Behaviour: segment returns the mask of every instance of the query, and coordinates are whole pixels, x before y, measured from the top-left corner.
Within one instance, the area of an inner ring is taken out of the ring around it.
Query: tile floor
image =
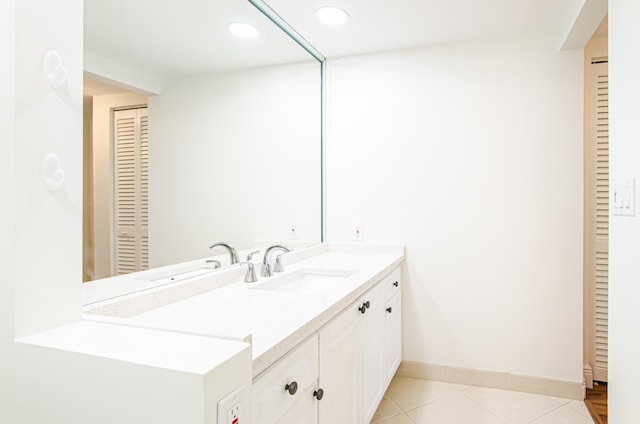
[[[594,424],[583,402],[546,396],[517,392],[402,377],[395,377],[385,395],[371,423],[398,424]]]

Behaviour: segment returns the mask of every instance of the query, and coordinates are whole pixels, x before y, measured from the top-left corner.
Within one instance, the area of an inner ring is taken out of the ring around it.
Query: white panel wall
[[[79,319],[82,246],[81,232],[82,140],[82,0],[55,0],[51,1],[28,0],[16,2],[15,123],[15,257],[15,323],[17,336],[23,336],[59,326]],[[43,78],[43,58],[48,49],[58,50],[68,71],[68,81],[57,90],[51,89]],[[66,182],[54,193],[49,192],[42,181],[40,172],[43,156],[52,152],[59,156],[65,172]]]
[[[640,372],[638,334],[640,311],[638,307],[640,296],[640,222],[637,214],[633,217],[611,216],[610,226],[609,323],[609,414],[611,423],[631,423],[640,421],[640,411],[636,405],[639,394],[638,379]],[[610,150],[610,173],[611,185],[621,179],[636,178],[636,197],[640,174],[640,58],[637,51],[640,44],[640,31],[637,26],[640,19],[640,3],[633,0],[609,0],[609,12]]]
[[[10,0],[0,3],[0,54],[4,60],[0,75],[0,195],[3,199],[0,215],[0,350],[0,422],[24,422],[17,418],[15,406],[15,372],[25,365],[15,350],[14,336],[20,336],[54,327],[79,319],[80,275],[80,222],[81,152],[82,16],[82,1],[47,1],[29,0],[17,2]],[[49,48],[59,51],[70,70],[68,84],[56,91],[51,90],[42,78],[42,58]],[[56,152],[61,158],[67,181],[58,192],[51,194],[45,188],[40,178],[41,161],[47,152]]]
[[[384,53],[329,61],[327,176],[328,241],[350,241],[352,223],[363,222],[366,242],[400,242],[406,244],[405,288],[403,292],[404,360],[476,369],[494,370],[582,382],[582,94],[583,86],[582,51],[558,52],[555,39],[532,36]]]
[[[300,240],[320,241],[320,72],[318,63],[302,63],[202,76],[175,81],[164,88],[162,95],[149,98],[150,197],[149,216],[150,263],[152,267],[210,256],[208,246],[217,241],[227,241],[239,247],[254,246],[256,240],[287,240],[289,225],[297,224]]]
[[[14,113],[15,109],[14,92],[14,65],[15,21],[14,16],[15,4],[14,0],[0,1],[0,57],[4,57],[4,66],[0,67],[0,196],[3,200],[0,210],[0,349],[3,359],[0,363],[0,422],[12,422],[14,401],[12,384],[14,376],[13,357],[13,336],[14,314],[13,306],[14,270],[14,180]]]

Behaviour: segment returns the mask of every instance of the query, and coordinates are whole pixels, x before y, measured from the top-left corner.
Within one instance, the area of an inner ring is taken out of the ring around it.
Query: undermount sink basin
[[[356,272],[352,270],[320,269],[303,269],[280,277],[275,277],[271,280],[261,284],[251,287],[255,290],[260,290],[275,291],[302,294],[319,294],[327,291],[344,282],[344,280]]]

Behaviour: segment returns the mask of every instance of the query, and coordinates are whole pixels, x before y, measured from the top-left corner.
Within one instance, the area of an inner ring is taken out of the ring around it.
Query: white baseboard
[[[584,364],[583,369],[583,375],[586,387],[590,389],[593,388],[593,384],[594,376],[592,367],[588,364]]]
[[[403,361],[400,365],[397,376],[425,379],[452,383],[532,393],[577,400],[583,400],[585,390],[583,382],[579,382],[541,377],[494,371],[462,368],[408,361]]]

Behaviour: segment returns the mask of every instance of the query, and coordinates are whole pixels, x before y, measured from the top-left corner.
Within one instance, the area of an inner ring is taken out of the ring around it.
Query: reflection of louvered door
[[[137,109],[122,110],[114,112],[114,160],[115,164],[114,183],[115,203],[114,207],[115,225],[115,276],[148,269],[148,120],[146,107]]]
[[[606,59],[599,59],[592,62],[593,80],[592,89],[595,90],[595,107],[593,111],[594,123],[588,135],[592,176],[590,185],[591,191],[589,198],[591,205],[589,262],[590,276],[592,338],[593,342],[591,358],[593,369],[593,378],[597,381],[607,381],[608,359],[608,246],[609,224],[609,145],[608,122],[608,64]]]

